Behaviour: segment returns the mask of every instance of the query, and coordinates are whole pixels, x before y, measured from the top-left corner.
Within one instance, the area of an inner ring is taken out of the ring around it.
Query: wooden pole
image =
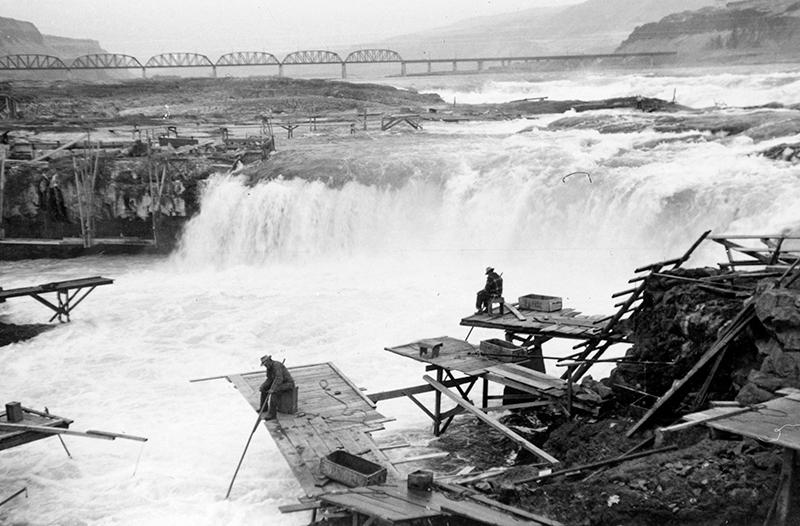
[[[443,394],[487,424],[500,432],[533,454],[551,464],[557,464],[560,462],[556,458],[536,446],[492,417],[484,413],[472,404],[464,400],[447,389],[445,386],[424,374],[423,379],[437,390],[437,392]]]
[[[3,239],[5,236],[3,224],[4,201],[5,185],[5,152],[3,151],[0,155],[0,239]]]
[[[269,395],[261,405],[254,425],[249,436],[244,449],[238,463],[231,481],[228,488],[225,498],[228,499],[230,495],[234,482],[237,476],[252,438],[262,419],[261,416],[264,410],[268,405],[269,399]]]
[[[84,241],[85,246],[86,237],[84,219],[84,214],[82,205],[81,190],[80,176],[79,171],[75,157],[73,155],[73,167],[75,179],[76,194],[79,216],[81,231],[81,236]]]

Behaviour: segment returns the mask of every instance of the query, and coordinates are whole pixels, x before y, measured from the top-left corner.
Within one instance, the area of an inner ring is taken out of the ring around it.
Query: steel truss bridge
[[[40,54],[19,54],[0,56],[0,71],[62,70],[67,72],[75,70],[94,70],[137,69],[142,71],[143,78],[147,76],[147,71],[160,68],[208,68],[215,78],[219,68],[232,67],[277,66],[279,76],[283,76],[285,66],[340,64],[342,78],[347,78],[347,66],[353,64],[398,63],[403,76],[407,75],[407,66],[413,64],[427,64],[427,73],[432,72],[433,64],[450,63],[453,72],[458,71],[458,64],[475,63],[478,71],[482,71],[486,63],[498,63],[503,66],[516,62],[568,62],[587,63],[609,59],[624,61],[634,59],[649,59],[651,66],[657,60],[667,60],[676,56],[677,52],[626,53],[570,55],[482,57],[440,58],[427,58],[405,59],[398,52],[388,49],[360,49],[350,53],[344,58],[335,52],[324,50],[303,50],[290,53],[281,60],[271,53],[256,51],[241,51],[224,54],[214,62],[206,55],[188,52],[163,53],[150,57],[144,64],[135,57],[123,54],[111,53],[89,54],[77,57],[68,64],[59,57]]]

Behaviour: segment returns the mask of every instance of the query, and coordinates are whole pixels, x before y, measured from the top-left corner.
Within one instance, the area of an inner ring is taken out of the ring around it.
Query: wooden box
[[[358,487],[383,483],[387,478],[387,471],[384,467],[343,450],[336,450],[320,460],[320,470],[322,474],[331,479],[342,483],[350,487]]]
[[[491,339],[481,341],[479,348],[480,354],[502,361],[512,361],[526,356],[526,350],[502,339]]]
[[[424,357],[435,358],[439,356],[439,353],[444,343],[438,341],[432,340],[422,340],[418,342],[420,350],[420,357]]]
[[[523,309],[550,312],[557,311],[562,309],[562,298],[560,297],[534,294],[530,294],[519,297],[519,307]]]
[[[407,481],[407,489],[419,491],[431,491],[433,484],[434,476],[432,471],[426,470],[418,470],[408,474]]]

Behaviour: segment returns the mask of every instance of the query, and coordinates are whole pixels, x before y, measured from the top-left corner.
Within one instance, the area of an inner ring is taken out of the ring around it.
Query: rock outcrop
[[[639,52],[673,50],[678,52],[681,61],[739,60],[745,62],[757,62],[792,59],[800,55],[800,3],[788,0],[751,0],[744,2],[733,2],[722,8],[711,7],[669,15],[658,22],[645,24],[636,28],[616,51],[621,52]]]
[[[0,56],[4,55],[29,53],[50,55],[69,60],[81,55],[92,53],[104,53],[105,51],[96,40],[76,39],[57,36],[43,35],[33,23],[10,18],[0,17]]]

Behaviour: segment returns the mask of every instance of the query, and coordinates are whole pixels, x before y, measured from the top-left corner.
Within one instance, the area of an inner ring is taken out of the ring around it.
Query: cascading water
[[[276,506],[293,502],[300,490],[272,440],[258,429],[229,501],[222,499],[255,416],[243,399],[224,381],[189,384],[188,379],[258,369],[258,358],[267,351],[291,365],[332,361],[357,384],[372,392],[420,383],[421,367],[383,351],[383,347],[437,335],[466,336],[458,320],[470,313],[487,264],[504,273],[507,298],[534,292],[563,296],[566,305],[591,314],[612,312],[611,292],[624,289],[634,267],[681,254],[705,229],[729,233],[772,233],[797,230],[800,169],[751,154],[786,137],[763,142],[699,132],[659,133],[641,125],[635,132],[602,134],[590,129],[546,128],[558,115],[536,119],[491,123],[427,124],[423,132],[360,135],[332,142],[304,138],[288,145],[258,175],[213,177],[207,184],[199,214],[187,227],[180,250],[169,259],[127,257],[4,263],[1,284],[7,288],[85,275],[114,277],[115,285],[98,289],[76,310],[72,321],[29,341],[0,348],[5,375],[0,383],[0,397],[75,419],[75,429],[101,429],[149,436],[147,445],[67,439],[75,460],[69,460],[52,438],[0,453],[0,498],[26,486],[30,497],[0,508],[0,523],[41,525],[188,524],[303,524],[308,517],[279,515]],[[406,400],[383,402],[380,411],[397,419],[379,439],[429,436],[427,418]],[[35,301],[13,300],[3,305],[4,320],[16,323],[43,322],[47,313]],[[694,88],[698,98],[725,89],[730,77],[675,78],[679,94]],[[697,253],[690,264],[711,264],[724,256],[710,245]],[[591,113],[592,119],[630,119],[632,112]],[[494,332],[475,330],[470,341],[497,336]],[[531,82],[521,90],[531,94],[542,88]],[[623,74],[612,81],[620,87],[629,81]]]

